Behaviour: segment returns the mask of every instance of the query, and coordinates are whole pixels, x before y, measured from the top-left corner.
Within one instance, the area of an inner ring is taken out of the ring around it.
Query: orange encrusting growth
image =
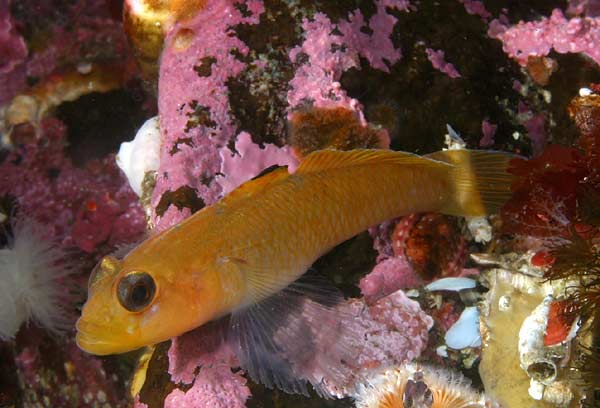
[[[221,316],[262,300],[278,292],[299,278],[315,260],[339,243],[384,220],[412,212],[433,211],[457,215],[483,215],[497,210],[510,194],[511,177],[505,171],[511,156],[493,152],[447,151],[432,155],[436,160],[407,153],[379,150],[334,151],[326,150],[309,155],[293,175],[283,167],[244,184],[213,206],[205,208],[181,223],[145,241],[127,255],[110,282],[106,279],[90,286],[89,297],[77,327],[86,329],[77,334],[79,345],[89,352],[101,354],[121,352],[174,337]],[[123,309],[115,298],[115,284],[132,271],[150,274],[157,285],[157,295],[146,311],[133,313]],[[110,345],[102,344],[106,337],[113,338]],[[103,317],[97,317],[98,309],[103,309]]]
[[[361,124],[357,112],[341,107],[334,108],[306,108],[295,111],[291,114],[288,127],[290,143],[298,157],[304,157],[313,152],[329,148],[340,150],[346,150],[370,148],[389,148],[389,138],[386,130]]]

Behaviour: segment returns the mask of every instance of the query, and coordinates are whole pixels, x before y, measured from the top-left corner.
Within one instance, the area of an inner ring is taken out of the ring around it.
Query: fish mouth
[[[110,333],[110,327],[99,325],[85,321],[80,318],[76,324],[77,333],[76,334],[75,341],[79,348],[88,353],[98,355],[116,354],[123,351],[123,345],[118,342],[111,341],[104,336],[97,335],[100,333]]]

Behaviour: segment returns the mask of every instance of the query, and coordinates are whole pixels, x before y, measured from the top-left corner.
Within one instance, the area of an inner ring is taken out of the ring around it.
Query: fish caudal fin
[[[516,156],[506,152],[467,150],[447,150],[429,154],[424,157],[454,165],[447,174],[449,178],[451,191],[448,199],[439,211],[447,214],[459,216],[481,216],[496,213],[511,196],[511,185],[514,177],[507,171],[510,163]]]

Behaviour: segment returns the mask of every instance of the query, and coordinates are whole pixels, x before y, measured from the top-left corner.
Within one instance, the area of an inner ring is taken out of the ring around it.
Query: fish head
[[[177,266],[167,262],[150,263],[128,262],[128,257],[122,260],[109,256],[101,260],[92,273],[88,286],[88,297],[77,324],[76,342],[81,349],[92,354],[102,355],[126,352],[148,345],[157,343],[179,335],[212,320],[215,316],[215,310],[218,293],[213,290],[212,273],[174,273]]]

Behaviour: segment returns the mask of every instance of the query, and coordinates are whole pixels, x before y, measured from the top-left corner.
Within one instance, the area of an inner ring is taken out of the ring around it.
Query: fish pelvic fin
[[[323,278],[316,276],[304,276],[282,290],[267,298],[232,312],[228,337],[242,367],[254,381],[264,384],[268,388],[277,388],[287,393],[309,395],[307,385],[311,384],[318,394],[327,398],[338,396],[326,386],[327,382],[342,383],[350,381],[354,374],[346,362],[353,360],[357,354],[357,341],[352,341],[352,334],[342,324],[345,311],[336,307],[344,300],[340,292]]]
[[[496,213],[512,195],[511,186],[513,182],[514,176],[508,172],[510,162],[518,156],[506,152],[478,150],[441,150],[423,157],[453,165],[446,174],[449,180],[449,186],[451,190],[439,211],[446,214],[458,216],[481,216]]]

